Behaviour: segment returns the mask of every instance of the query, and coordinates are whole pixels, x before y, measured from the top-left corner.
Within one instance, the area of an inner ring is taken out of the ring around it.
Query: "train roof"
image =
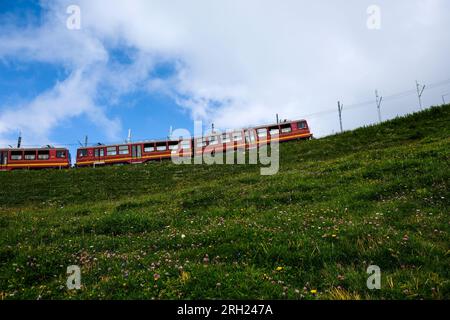
[[[61,147],[40,147],[38,148],[0,148],[0,150],[5,151],[41,151],[58,150],[68,150],[67,148]]]
[[[285,124],[298,122],[305,121],[307,120],[305,119],[301,119],[297,120],[284,120],[277,123],[266,124],[258,126],[246,128],[246,129],[253,128],[255,129],[268,127],[272,127]]]

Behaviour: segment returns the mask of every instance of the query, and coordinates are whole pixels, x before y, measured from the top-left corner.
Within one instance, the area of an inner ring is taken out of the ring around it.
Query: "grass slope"
[[[281,144],[281,168],[276,176],[260,176],[259,167],[253,165],[177,166],[169,162],[143,165],[62,171],[0,172],[0,299],[66,299],[105,298],[172,299],[182,298],[365,299],[450,299],[449,202],[450,107],[446,105],[381,124],[311,141]],[[73,264],[81,266],[83,288],[78,291],[67,291],[66,286],[66,267]],[[383,289],[371,291],[366,288],[366,268],[373,263],[381,267]]]

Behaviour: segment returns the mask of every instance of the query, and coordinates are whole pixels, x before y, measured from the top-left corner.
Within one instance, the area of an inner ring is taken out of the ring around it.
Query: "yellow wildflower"
[[[182,271],[181,274],[181,278],[182,282],[187,282],[189,280],[190,276],[188,272]]]

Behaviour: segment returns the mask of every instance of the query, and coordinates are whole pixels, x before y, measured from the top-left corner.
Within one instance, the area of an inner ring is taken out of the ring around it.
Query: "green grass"
[[[0,294],[2,299],[196,299],[200,298],[251,299],[450,299],[449,201],[450,107],[446,105],[384,123],[316,140],[281,144],[281,169],[275,176],[261,176],[258,165],[213,165],[177,166],[168,161],[142,165],[59,171],[0,172]],[[73,264],[81,266],[83,288],[78,291],[66,290],[66,267]],[[366,288],[366,268],[372,264],[380,266],[382,273],[382,289],[373,291]]]

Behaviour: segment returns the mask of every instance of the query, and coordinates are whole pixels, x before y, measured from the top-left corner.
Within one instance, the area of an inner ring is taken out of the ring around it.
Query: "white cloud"
[[[95,80],[91,79],[87,80],[81,71],[77,71],[64,81],[55,85],[55,87],[48,91],[43,93],[27,104],[10,108],[6,108],[0,115],[0,135],[6,135],[12,132],[16,133],[18,129],[23,130],[24,138],[28,144],[41,144],[49,141],[47,136],[52,129],[68,118],[76,117],[86,113],[96,123],[101,125],[102,129],[107,129],[106,136],[115,137],[116,132],[120,127],[120,123],[117,119],[113,120],[108,119],[100,107],[96,106],[92,99],[95,89],[92,85]]]
[[[177,97],[182,107],[191,109],[193,116],[216,122],[217,126],[232,127],[273,120],[276,112],[285,117],[293,117],[334,108],[338,99],[343,99],[349,103],[373,98],[373,91],[378,88],[387,94],[412,88],[416,78],[426,81],[445,79],[450,71],[447,57],[450,52],[449,43],[441,43],[450,25],[444,14],[450,7],[448,2],[437,0],[419,1],[378,1],[382,11],[382,31],[371,31],[366,28],[366,9],[372,3],[361,1],[321,1],[214,1],[88,1],[80,1],[85,19],[85,28],[92,29],[99,38],[119,40],[142,51],[176,58],[183,62],[175,77],[166,81],[153,81],[159,90],[169,91]],[[315,121],[318,132],[329,132],[331,124],[326,121]],[[370,117],[363,115],[360,119],[350,119],[353,126],[370,121]]]
[[[47,3],[50,9],[49,22],[42,29],[21,31],[12,35],[4,34],[0,40],[7,44],[0,48],[0,57],[15,54],[28,59],[63,63],[74,73],[78,71],[83,79],[76,88],[67,83],[67,89],[83,95],[90,107],[75,107],[76,112],[68,111],[48,123],[44,132],[48,132],[55,121],[82,112],[99,112],[94,102],[96,96],[103,95],[104,84],[115,93],[110,102],[124,93],[141,88],[166,93],[191,112],[193,117],[215,122],[217,127],[235,127],[270,121],[279,113],[282,118],[292,118],[335,108],[337,99],[343,99],[345,104],[372,99],[375,87],[386,95],[414,87],[414,79],[430,82],[448,78],[450,47],[447,32],[450,28],[450,21],[445,15],[450,10],[450,2],[442,0],[419,0],[377,1],[382,11],[381,31],[371,31],[366,28],[366,9],[373,2],[357,0],[349,1],[245,0],[210,1],[204,0],[180,1],[116,0],[80,0],[82,27],[81,32],[71,32],[64,29],[65,7],[72,2]],[[131,66],[111,66],[108,62],[108,51],[112,48],[131,48],[136,51],[136,59]],[[375,107],[370,111],[345,111],[344,122],[348,129],[377,119]],[[155,79],[148,75],[155,63],[161,61],[177,61],[176,73],[169,79]],[[338,126],[335,115],[311,118],[316,135],[335,131]],[[386,103],[383,110],[385,117],[416,109],[416,102],[412,98],[390,104]],[[34,105],[44,98],[39,97],[27,107],[10,113],[9,120],[16,125],[27,122],[12,119],[14,112],[27,118],[20,110],[34,110]],[[424,96],[425,103],[432,103],[440,99],[440,94]],[[46,94],[48,100],[57,101],[59,89],[55,87],[52,94]],[[5,117],[0,111],[0,126],[3,120],[3,132],[12,128],[5,126]],[[83,90],[84,81],[95,85],[88,85],[91,90]],[[49,115],[52,108],[45,108],[39,112]]]
[[[43,63],[63,66],[68,74],[67,78],[55,84],[54,87],[43,92],[30,101],[18,103],[14,105],[0,105],[0,145],[14,144],[14,140],[7,137],[16,135],[19,130],[23,132],[24,140],[30,145],[38,145],[51,142],[49,137],[52,130],[60,125],[65,121],[77,117],[84,116],[102,131],[104,136],[112,140],[117,140],[121,127],[121,119],[110,119],[107,115],[106,108],[97,101],[104,101],[109,105],[113,105],[121,95],[136,89],[136,84],[145,79],[152,64],[143,54],[137,52],[132,63],[127,65],[123,65],[111,63],[108,51],[101,39],[96,38],[87,30],[73,32],[64,27],[65,16],[55,8],[51,8],[43,25],[35,28],[28,27],[24,29],[16,28],[12,25],[7,25],[0,33],[0,59]]]

